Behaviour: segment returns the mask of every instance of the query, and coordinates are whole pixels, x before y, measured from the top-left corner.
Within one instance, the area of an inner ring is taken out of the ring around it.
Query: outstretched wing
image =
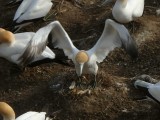
[[[110,19],[107,19],[105,23],[105,26],[102,34],[95,46],[91,49],[86,52],[92,57],[99,63],[103,61],[110,51],[114,50],[117,47],[123,47],[127,52],[128,53],[133,57],[137,57],[138,53],[136,44],[135,42],[130,35],[128,31],[125,27],[126,26],[117,23]]]
[[[59,23],[58,21],[55,21],[51,23],[46,26],[39,29],[32,38],[27,45],[27,46],[24,52],[19,58],[18,60],[19,60],[21,65],[26,65],[31,62],[31,61],[35,59],[35,57],[39,55],[43,52],[46,47],[48,39],[49,34],[53,28],[54,30],[56,26],[60,24]]]
[[[68,55],[68,58],[73,60],[74,55],[78,53],[79,50],[74,46],[71,40],[66,32],[60,23],[59,23],[54,27],[56,28],[52,29],[51,33],[52,39],[52,43],[55,48],[58,48],[63,49],[64,52],[67,57]]]

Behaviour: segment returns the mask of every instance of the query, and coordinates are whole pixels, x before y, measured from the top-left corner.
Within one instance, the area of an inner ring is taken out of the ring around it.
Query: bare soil
[[[91,93],[87,93],[82,95],[78,94],[79,90],[65,91],[64,89],[59,92],[55,92],[49,89],[50,84],[57,82],[61,82],[64,86],[72,81],[77,79],[74,67],[71,61],[67,60],[70,66],[65,66],[54,62],[42,64],[34,67],[27,67],[23,73],[14,73],[13,64],[2,58],[0,60],[0,101],[7,101],[14,109],[17,116],[18,116],[28,111],[41,111],[48,107],[49,112],[54,112],[54,119],[59,120],[94,120],[92,119],[101,120],[107,120],[160,120],[160,106],[152,101],[138,101],[134,99],[145,94],[142,92],[134,88],[132,78],[139,75],[147,74],[156,79],[160,79],[160,16],[156,16],[156,10],[160,7],[160,3],[156,0],[152,1],[146,0],[145,5],[144,15],[135,21],[134,27],[129,24],[124,25],[130,30],[131,34],[134,38],[138,45],[139,55],[138,59],[133,60],[121,49],[117,49],[111,52],[103,62],[99,64],[98,81],[98,85],[95,89],[90,91]],[[79,5],[74,3],[73,0],[57,0],[57,1],[51,11],[52,15],[48,16],[50,21],[39,21],[21,30],[21,32],[26,31],[35,31],[51,21],[55,20],[59,20],[70,36],[76,46],[80,49],[88,49],[92,47],[98,39],[103,31],[104,23],[107,18],[112,18],[111,10],[114,3],[114,1],[102,7],[95,6],[99,4],[98,0],[81,0]],[[5,7],[4,4],[8,1],[0,0],[0,26],[6,25],[12,21],[15,12],[18,6],[10,7],[11,6]]]

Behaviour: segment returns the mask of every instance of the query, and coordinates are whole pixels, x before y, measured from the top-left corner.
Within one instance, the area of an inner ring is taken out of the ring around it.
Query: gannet
[[[105,26],[103,32],[101,36],[97,42],[94,46],[94,47],[89,50],[85,51],[86,50],[80,50],[75,47],[72,42],[68,35],[62,26],[58,21],[55,21],[46,26],[46,28],[49,32],[49,28],[50,29],[52,37],[52,43],[55,48],[59,48],[63,50],[66,56],[68,56],[68,58],[72,60],[75,65],[76,72],[79,78],[82,74],[83,73],[89,73],[94,75],[95,77],[95,79],[92,81],[91,82],[94,88],[96,84],[96,78],[96,77],[98,69],[97,63],[99,63],[103,61],[110,51],[114,50],[114,48],[118,47],[122,47],[133,57],[137,57],[137,53],[138,54],[136,45],[134,41],[131,37],[128,31],[125,27],[126,26],[117,23],[110,19],[108,19],[107,21],[106,19]],[[38,42],[34,42],[32,41],[29,46],[33,46],[33,50],[29,49],[32,55],[34,52],[36,55],[34,48],[35,50],[35,46],[39,46],[39,44]],[[36,47],[36,48],[40,49],[40,47]],[[43,43],[42,40],[41,43]]]
[[[146,99],[148,97],[152,99],[158,103],[160,103],[160,82],[159,82],[155,84],[150,83],[140,80],[136,80],[134,84],[135,87],[137,88],[141,88],[145,90],[146,90]]]
[[[13,25],[11,25],[16,27],[13,27],[17,30],[21,28],[21,26],[22,28],[24,24],[21,24],[25,22],[25,23],[28,22],[28,23],[34,20],[45,17],[47,15],[51,8],[53,4],[51,1],[53,0],[23,0],[16,12],[14,17],[13,20]]]
[[[119,22],[120,23],[127,23],[133,21],[134,19],[142,16],[144,9],[144,0],[117,0],[112,10],[112,14],[115,20]]]
[[[3,119],[4,120],[52,120],[52,118],[46,116],[46,112],[40,112],[30,111],[23,114],[16,118],[15,115],[15,113],[12,107],[6,103],[4,102],[0,102],[0,115],[2,115]]]
[[[55,58],[55,54],[46,46],[44,48],[42,52],[42,54],[40,54],[37,56],[32,57],[30,60],[21,62],[22,54],[23,56],[24,61],[26,56],[27,58],[27,53],[25,53],[25,51],[26,47],[30,47],[26,45],[36,36],[37,36],[37,39],[45,38],[45,36],[46,35],[37,33],[31,32],[27,32],[14,34],[9,31],[7,31],[4,29],[0,28],[0,57],[2,57],[8,60],[9,61],[19,65],[24,66],[32,62],[33,62],[47,58],[53,59]]]

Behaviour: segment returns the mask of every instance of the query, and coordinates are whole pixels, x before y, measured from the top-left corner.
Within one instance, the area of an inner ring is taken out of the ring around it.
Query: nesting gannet
[[[134,84],[135,87],[137,88],[141,88],[146,90],[146,99],[148,97],[152,99],[158,103],[160,103],[160,82],[156,83],[157,84],[153,84],[140,80],[136,80]]]
[[[29,22],[27,23],[32,22],[30,21],[35,20],[41,18],[42,18],[47,15],[51,8],[53,4],[51,1],[53,0],[23,0],[16,12],[13,20],[13,25],[11,25],[16,27],[14,27],[16,30],[21,28],[21,26],[22,28],[24,24],[21,23],[26,22],[24,23]]]
[[[83,73],[90,73],[94,75],[95,76],[95,80],[91,82],[95,87],[96,81],[96,76],[98,69],[97,63],[99,63],[103,61],[110,51],[114,50],[114,48],[118,47],[122,47],[133,57],[137,57],[137,48],[135,43],[132,39],[127,29],[122,25],[117,23],[110,19],[108,19],[107,21],[106,19],[104,30],[101,36],[94,47],[89,50],[85,51],[86,50],[78,50],[73,44],[71,40],[68,35],[64,29],[58,21],[55,21],[46,26],[46,29],[51,30],[52,40],[52,42],[55,48],[58,48],[63,49],[64,52],[66,56],[74,62],[76,70],[77,75],[80,77],[82,74]],[[39,46],[39,44],[38,42],[34,42],[32,41],[29,46],[34,46]],[[34,47],[32,51],[29,49],[32,55],[36,50],[34,50],[36,48],[35,47]],[[40,47],[36,47],[37,48],[41,48]]]
[[[24,62],[24,61],[22,63],[21,58],[23,54],[23,58],[24,60],[27,56],[27,52],[26,54],[25,51],[26,48],[28,43],[36,36],[40,33],[37,33],[37,34],[33,32],[27,32],[14,34],[9,31],[3,30],[5,29],[0,28],[0,57],[2,57],[16,64],[24,66],[32,62],[40,60],[47,58],[53,59],[55,58],[55,54],[46,46],[44,48],[42,54],[40,54],[37,56],[32,57],[31,59]],[[45,38],[45,36],[44,34],[40,34],[38,39]],[[24,54],[25,53],[25,56]]]
[[[15,117],[15,113],[12,107],[6,103],[4,102],[0,102],[0,114],[2,115],[3,119],[4,120],[52,120],[52,118],[46,116],[46,112],[40,112],[30,111],[23,114],[16,118]]]
[[[127,23],[133,21],[135,18],[140,17],[142,16],[144,8],[144,0],[117,0],[112,10],[112,14],[115,20],[121,23]]]

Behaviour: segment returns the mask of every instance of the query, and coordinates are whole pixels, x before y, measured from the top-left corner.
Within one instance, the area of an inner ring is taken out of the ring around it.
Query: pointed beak
[[[82,74],[82,70],[83,70],[84,63],[81,63],[80,66],[80,76]]]

